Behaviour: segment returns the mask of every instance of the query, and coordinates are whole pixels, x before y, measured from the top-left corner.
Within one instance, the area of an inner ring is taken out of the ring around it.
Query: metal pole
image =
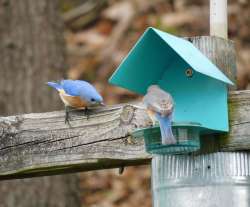
[[[227,0],[210,0],[210,36],[216,36],[221,37],[227,39],[228,37],[228,29],[227,10]]]

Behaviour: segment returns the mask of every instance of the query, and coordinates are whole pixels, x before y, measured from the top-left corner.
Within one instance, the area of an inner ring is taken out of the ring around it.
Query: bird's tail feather
[[[169,116],[164,116],[164,117],[159,114],[156,114],[156,117],[159,122],[160,126],[161,135],[162,139],[162,144],[176,144],[176,140],[172,132],[171,115]]]
[[[57,90],[63,89],[61,85],[59,83],[53,82],[47,82],[47,86],[48,85],[51,87],[55,88]]]

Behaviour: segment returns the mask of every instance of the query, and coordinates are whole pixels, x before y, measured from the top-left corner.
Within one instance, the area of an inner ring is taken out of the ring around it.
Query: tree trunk
[[[44,84],[49,80],[61,79],[65,73],[64,51],[63,28],[63,24],[58,11],[58,0],[0,0],[0,98],[0,115],[7,115],[19,113],[50,111],[61,108],[59,100],[54,91],[53,91]],[[65,176],[57,176],[11,181],[0,182],[0,207],[51,207],[64,207],[69,206],[76,207],[80,206],[80,201],[78,179],[77,175],[69,175]]]
[[[41,0],[37,1],[31,0],[0,0],[0,65],[0,93],[1,97],[0,102],[0,113],[5,115],[9,114],[25,112],[40,112],[50,110],[59,109],[59,100],[55,93],[44,84],[49,80],[62,78],[65,73],[64,55],[63,25],[57,9],[57,0]]]

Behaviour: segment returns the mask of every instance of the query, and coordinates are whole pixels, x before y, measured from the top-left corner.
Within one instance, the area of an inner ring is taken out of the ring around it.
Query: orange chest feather
[[[65,93],[60,93],[60,96],[62,100],[65,104],[66,105],[76,108],[82,108],[88,106],[88,103],[87,102],[82,100],[80,97],[76,96],[70,96],[63,94]]]

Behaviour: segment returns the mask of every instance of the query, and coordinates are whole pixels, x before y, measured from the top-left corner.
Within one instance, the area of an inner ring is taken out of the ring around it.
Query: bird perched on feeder
[[[147,92],[143,99],[143,102],[146,107],[148,113],[154,125],[156,120],[159,122],[161,134],[162,142],[162,144],[175,144],[176,140],[172,132],[172,115],[174,108],[174,104],[172,96],[168,93],[163,90],[157,85],[152,85],[148,87]]]
[[[80,109],[84,109],[88,119],[88,106],[104,105],[103,102],[103,98],[91,84],[85,81],[81,80],[62,80],[58,82],[48,82],[47,84],[51,87],[55,88],[59,93],[61,99],[65,105],[65,123],[69,123],[69,113],[71,108]]]

